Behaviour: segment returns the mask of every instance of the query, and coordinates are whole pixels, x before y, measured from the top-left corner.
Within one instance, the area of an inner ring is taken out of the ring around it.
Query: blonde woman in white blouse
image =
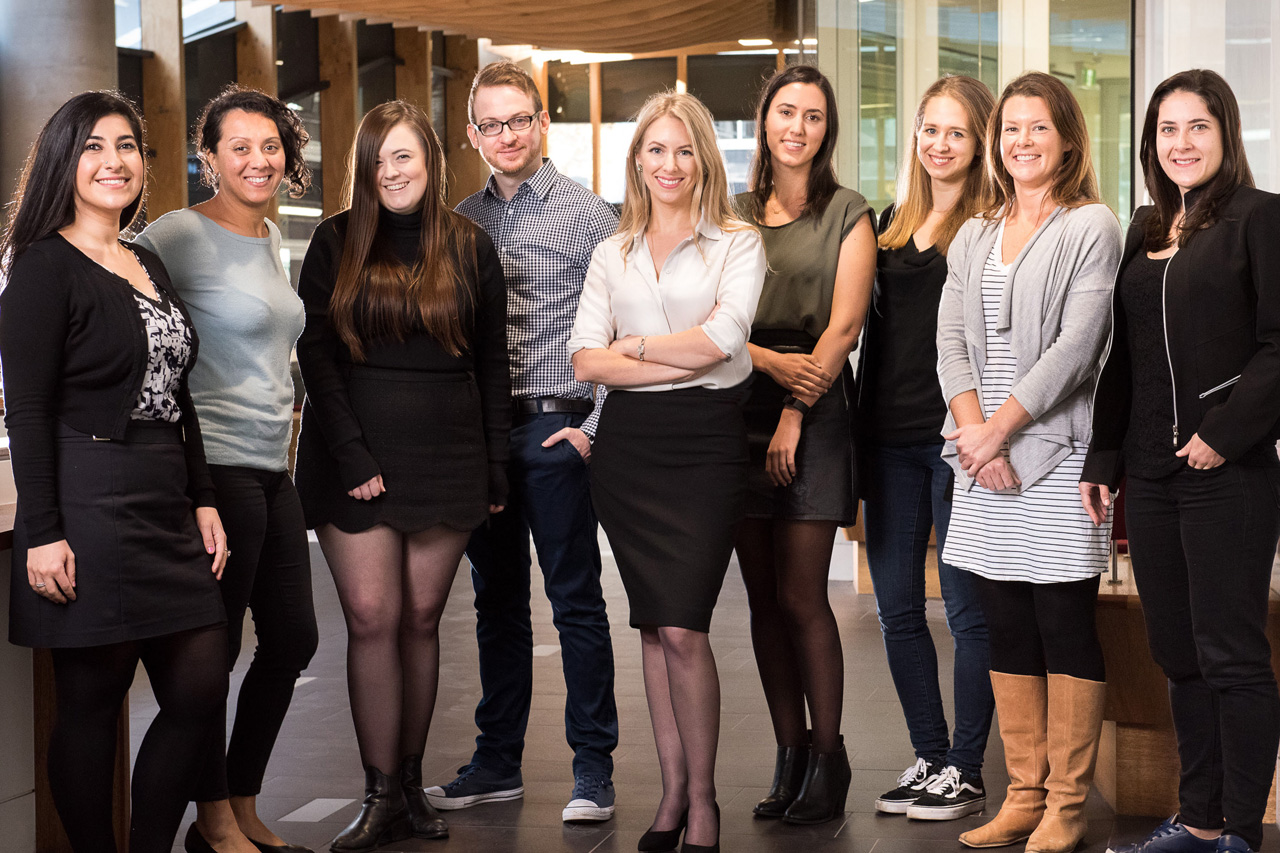
[[[746,345],[767,267],[759,232],[733,215],[710,113],[691,95],[669,92],[653,96],[641,110],[628,157],[627,192],[618,233],[598,246],[587,275],[569,348],[578,379],[609,387],[592,456],[592,497],[598,516],[609,538],[630,602],[630,624],[640,630],[646,691],[663,780],[663,795],[652,827],[640,840],[639,851],[674,851],[683,831],[685,853],[718,851],[719,815],[715,802],[714,771],[719,715],[719,682],[707,632],[744,508],[747,449],[742,407],[752,368]]]

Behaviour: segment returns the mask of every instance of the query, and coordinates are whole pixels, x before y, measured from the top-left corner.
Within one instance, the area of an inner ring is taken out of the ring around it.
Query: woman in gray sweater
[[[280,260],[280,231],[266,215],[283,181],[295,196],[306,190],[311,176],[301,153],[309,137],[300,121],[282,102],[260,92],[231,86],[206,106],[196,129],[203,179],[216,190],[212,200],[165,215],[149,226],[136,242],[162,257],[176,287],[187,304],[203,345],[190,379],[192,397],[204,428],[205,448],[230,546],[235,547],[219,585],[227,612],[231,667],[239,654],[245,609],[252,609],[258,646],[241,688],[229,747],[221,724],[210,738],[204,772],[196,788],[197,818],[184,840],[187,853],[246,853],[306,850],[283,842],[260,821],[255,805],[267,764],[299,676],[318,646],[307,539],[301,506],[287,469],[294,397],[289,358],[304,324],[303,307]]]
[[[943,454],[957,472],[950,528],[942,559],[973,574],[989,629],[991,675],[1011,784],[996,819],[959,837],[969,847],[1003,846],[1028,837],[1027,853],[1067,853],[1084,834],[1083,807],[1092,776],[1100,731],[1106,675],[1093,617],[1099,578],[1108,553],[1110,524],[1095,527],[1079,504],[1077,485],[1089,438],[1093,392],[1110,332],[1110,297],[1122,243],[1117,218],[1100,202],[1082,111],[1067,87],[1051,75],[1031,71],[1012,81],[1001,96],[987,133],[987,168],[995,178],[993,207],[961,227],[948,252],[948,273],[938,317],[939,379],[949,408]]]

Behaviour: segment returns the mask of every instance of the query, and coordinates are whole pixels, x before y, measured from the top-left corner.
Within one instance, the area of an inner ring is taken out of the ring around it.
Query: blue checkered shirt
[[[508,349],[514,399],[556,397],[568,399],[592,399],[592,384],[575,381],[566,348],[591,256],[597,245],[617,231],[618,218],[612,206],[574,181],[562,175],[546,157],[538,171],[521,185],[510,201],[502,198],[491,175],[485,188],[463,200],[456,209],[488,232],[499,254],[507,284]],[[605,392],[602,386],[595,396],[595,408],[580,428],[593,438]]]

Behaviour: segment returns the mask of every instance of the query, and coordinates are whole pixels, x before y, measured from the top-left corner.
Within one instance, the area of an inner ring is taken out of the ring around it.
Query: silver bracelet
[[[637,357],[639,361],[643,362],[645,359],[645,352],[646,336],[641,336],[638,346],[638,352]]]

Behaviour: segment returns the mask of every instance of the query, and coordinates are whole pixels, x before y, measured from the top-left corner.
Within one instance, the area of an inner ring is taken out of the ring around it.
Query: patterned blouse
[[[148,363],[141,389],[131,415],[132,420],[151,420],[175,423],[181,419],[181,412],[176,398],[182,374],[191,358],[192,348],[192,333],[183,316],[160,289],[156,288],[158,299],[154,300],[135,290],[135,296],[148,336]]]

